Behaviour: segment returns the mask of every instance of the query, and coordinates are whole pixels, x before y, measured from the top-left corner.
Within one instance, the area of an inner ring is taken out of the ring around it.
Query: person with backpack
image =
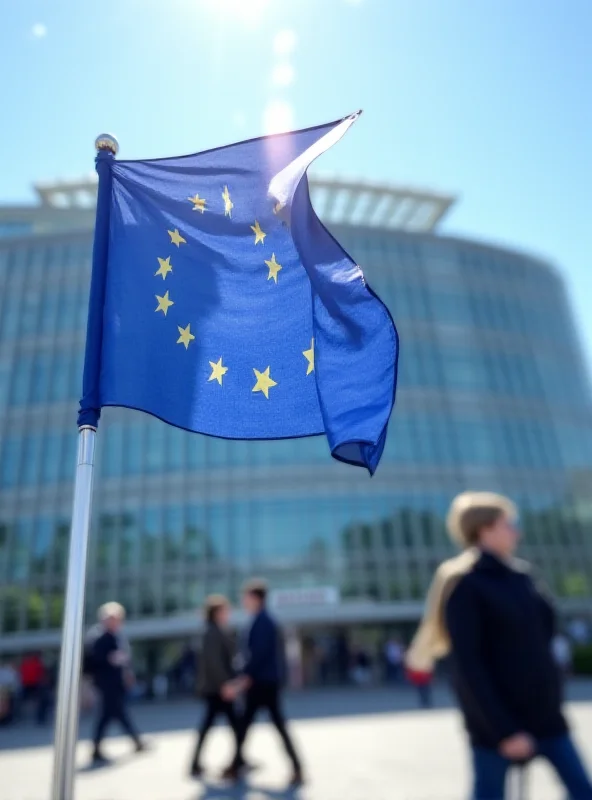
[[[462,554],[443,563],[436,573],[429,595],[424,619],[408,652],[406,662],[409,669],[421,670],[432,669],[435,659],[449,654],[454,685],[470,740],[474,775],[473,800],[503,800],[508,769],[514,764],[522,764],[539,755],[551,763],[573,800],[592,800],[592,784],[571,736],[562,709],[561,678],[550,647],[555,630],[555,614],[552,602],[534,575],[530,565],[514,557],[518,542],[517,509],[509,499],[489,492],[465,492],[453,501],[447,519],[448,530],[453,540],[463,548]]]

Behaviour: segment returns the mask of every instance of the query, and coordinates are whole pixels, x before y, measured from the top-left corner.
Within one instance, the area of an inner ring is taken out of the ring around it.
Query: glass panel
[[[152,507],[144,509],[143,518],[143,525],[141,543],[140,559],[142,564],[156,564],[159,539],[161,534],[161,509]]]
[[[185,443],[189,435],[186,431],[170,426],[165,427],[167,442],[167,453],[168,469],[172,471],[182,471],[185,467]]]
[[[139,511],[124,511],[121,516],[119,531],[120,535],[119,553],[120,565],[123,568],[128,568],[137,563],[140,539]]]
[[[21,474],[22,483],[27,486],[35,485],[38,481],[38,477],[40,469],[40,464],[42,444],[42,434],[34,432],[31,428],[24,436],[24,453]]]
[[[1,485],[7,488],[16,486],[19,479],[21,455],[23,448],[23,441],[21,437],[8,435],[4,440],[2,447],[2,456],[0,468],[1,478]]]
[[[52,522],[51,518],[45,517],[40,517],[35,520],[35,526],[33,546],[31,556],[31,571],[34,581],[38,582],[48,573],[49,563],[50,548],[52,540]]]
[[[206,517],[204,507],[191,505],[186,510],[185,542],[184,547],[185,558],[190,563],[194,563],[204,558],[207,548],[206,543],[209,537],[206,531]]]
[[[16,524],[8,556],[8,564],[7,577],[10,582],[22,582],[27,579],[29,572],[29,559],[31,547],[31,541],[33,530],[33,522],[32,518],[21,518]]]
[[[17,352],[13,370],[11,389],[10,404],[14,406],[24,405],[28,402],[29,396],[29,389],[31,377],[32,365],[33,356],[29,353],[21,353]]]
[[[184,518],[182,506],[172,506],[166,508],[165,515],[164,557],[166,564],[181,562],[183,551]]]
[[[52,379],[50,389],[50,401],[57,402],[69,398],[69,353],[57,351],[53,365],[52,372]]]
[[[136,475],[142,473],[143,459],[143,451],[142,447],[143,441],[143,425],[139,423],[129,423],[124,427],[125,444],[123,452],[123,469],[125,475]]]
[[[62,450],[63,434],[54,432],[49,432],[44,435],[43,440],[44,445],[41,469],[41,481],[44,483],[54,483],[59,480],[62,455]],[[75,465],[72,461],[72,471]]]

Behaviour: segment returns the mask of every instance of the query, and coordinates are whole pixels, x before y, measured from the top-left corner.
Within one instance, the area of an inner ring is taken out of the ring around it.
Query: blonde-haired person
[[[100,607],[97,614],[99,623],[100,632],[95,639],[91,649],[92,676],[100,697],[100,710],[95,731],[94,741],[93,762],[103,762],[107,760],[101,750],[102,740],[110,721],[118,721],[132,739],[138,753],[146,748],[130,719],[126,706],[127,682],[130,666],[130,652],[126,641],[120,633],[125,617],[125,609],[119,603],[109,602]]]
[[[407,655],[408,669],[431,670],[437,659],[449,654],[454,685],[471,743],[474,772],[473,800],[503,800],[507,770],[512,762],[524,762],[537,755],[543,756],[552,764],[573,800],[592,800],[592,785],[570,736],[562,711],[561,680],[550,649],[555,627],[555,613],[549,598],[533,578],[528,564],[513,557],[519,541],[516,507],[507,497],[487,492],[465,492],[453,500],[447,520],[450,536],[463,549],[460,555],[443,563],[436,573],[428,598],[425,616]]]

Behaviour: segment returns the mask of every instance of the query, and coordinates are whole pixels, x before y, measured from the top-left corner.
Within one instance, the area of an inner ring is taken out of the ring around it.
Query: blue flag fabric
[[[358,115],[328,125],[256,139],[189,156],[141,161],[119,161],[103,152],[98,155],[99,189],[83,390],[78,424],[97,426],[101,407],[120,406],[142,410],[178,427],[212,436],[235,439],[276,439],[326,434],[333,457],[375,471],[381,455],[395,396],[398,352],[397,331],[388,310],[366,284],[362,271],[318,220],[310,202],[306,171],[310,163],[343,135]]]

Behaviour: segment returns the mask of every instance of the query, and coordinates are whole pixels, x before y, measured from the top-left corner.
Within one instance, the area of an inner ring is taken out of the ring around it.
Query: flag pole
[[[104,271],[108,244],[109,210],[111,199],[111,163],[119,148],[115,137],[103,133],[95,141],[97,170],[99,177],[94,243],[83,389],[86,411],[81,411],[79,418],[78,450],[74,489],[66,591],[62,631],[54,746],[54,764],[51,800],[74,800],[74,781],[76,748],[78,732],[80,681],[87,558],[91,512],[96,430],[100,405],[96,365],[100,358],[104,293]],[[89,409],[90,417],[84,418]]]
[[[74,790],[75,756],[78,730],[80,674],[82,644],[84,601],[87,554],[89,536],[96,430],[90,426],[82,426],[79,430],[77,459],[70,540],[66,597],[62,633],[54,748],[54,764],[52,800],[73,800]]]

